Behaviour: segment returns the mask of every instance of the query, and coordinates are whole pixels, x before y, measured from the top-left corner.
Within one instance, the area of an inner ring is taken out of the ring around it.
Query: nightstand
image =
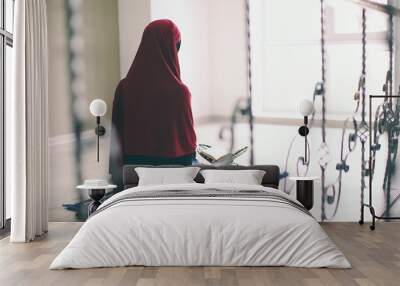
[[[313,208],[314,200],[314,181],[319,179],[319,177],[289,177],[290,180],[296,181],[296,198],[307,210],[311,210]]]
[[[102,185],[98,186],[84,183],[86,184],[77,186],[77,189],[83,189],[88,190],[88,194],[92,201],[89,205],[88,208],[88,214],[89,216],[96,211],[99,206],[101,205],[101,199],[103,199],[105,195],[107,190],[109,190],[117,188],[117,186],[115,185]]]

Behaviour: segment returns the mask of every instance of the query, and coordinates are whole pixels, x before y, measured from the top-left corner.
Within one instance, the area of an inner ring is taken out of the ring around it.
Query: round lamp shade
[[[299,111],[304,117],[308,116],[313,113],[314,109],[313,103],[311,101],[307,100],[303,100],[300,104],[299,107]]]
[[[104,116],[107,110],[107,106],[105,102],[103,100],[99,99],[96,99],[92,101],[90,105],[90,111],[92,115],[97,117],[97,116],[101,117]]]

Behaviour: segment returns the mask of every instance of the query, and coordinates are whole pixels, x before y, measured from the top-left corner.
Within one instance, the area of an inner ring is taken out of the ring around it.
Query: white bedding
[[[50,269],[108,267],[134,265],[157,266],[192,266],[196,265],[233,266],[280,266],[348,268],[352,266],[323,230],[314,218],[290,205],[256,198],[237,198],[233,197],[219,198],[208,197],[158,198],[114,202],[125,196],[141,191],[186,190],[201,190],[215,188],[219,190],[259,190],[273,192],[288,199],[288,196],[277,190],[260,186],[231,184],[192,184],[135,187],[124,191],[110,198],[101,205],[98,213],[89,218],[69,244],[51,264]]]

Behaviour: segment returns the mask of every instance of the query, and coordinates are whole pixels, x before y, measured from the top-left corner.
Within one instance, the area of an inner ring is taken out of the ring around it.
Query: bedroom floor
[[[49,264],[74,235],[80,227],[82,223],[50,223],[48,235],[28,244],[8,244],[8,237],[0,241],[0,285],[4,286],[13,285],[77,285],[130,285],[143,286],[166,285],[170,286],[189,285],[225,285],[229,286],[272,285],[369,285],[399,285],[400,261],[400,223],[394,222],[389,223],[379,222],[375,233],[369,230],[368,225],[360,226],[355,223],[326,223],[322,225],[329,235],[352,263],[353,268],[348,270],[332,269],[310,269],[275,267],[133,267],[102,269],[76,270],[48,270]]]

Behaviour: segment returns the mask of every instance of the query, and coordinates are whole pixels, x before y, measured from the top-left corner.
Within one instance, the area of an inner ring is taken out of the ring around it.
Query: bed
[[[72,240],[50,265],[50,269],[112,267],[136,265],[153,266],[276,266],[350,268],[350,264],[343,254],[331,240],[310,213],[298,202],[277,189],[279,182],[279,167],[271,165],[250,166],[227,166],[218,168],[241,170],[253,169],[265,171],[261,185],[227,184],[206,184],[199,173],[195,179],[196,183],[143,186],[137,186],[139,179],[134,166],[124,166],[123,178],[125,190],[106,200],[86,222]],[[203,169],[216,168],[211,166],[199,166]]]

